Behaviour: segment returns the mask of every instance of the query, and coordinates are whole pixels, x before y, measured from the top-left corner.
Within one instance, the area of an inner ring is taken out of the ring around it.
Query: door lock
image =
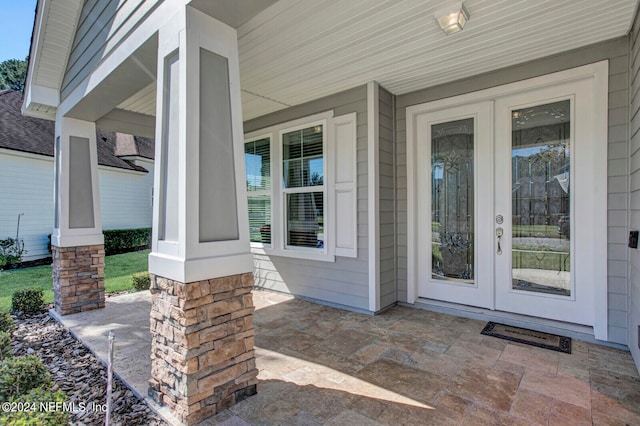
[[[497,229],[496,227],[497,245],[497,254],[500,255],[502,254],[501,243],[501,239],[503,235],[503,231],[504,232],[502,227],[498,227]]]
[[[501,224],[503,223],[504,219],[502,215],[497,215],[495,221],[496,219],[496,224],[502,225]]]

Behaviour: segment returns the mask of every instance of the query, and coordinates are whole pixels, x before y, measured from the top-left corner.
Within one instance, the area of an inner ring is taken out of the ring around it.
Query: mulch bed
[[[14,316],[16,328],[12,338],[12,347],[16,355],[36,354],[41,360],[51,374],[55,389],[60,389],[68,395],[68,402],[75,402],[77,407],[81,402],[88,406],[92,404],[106,404],[107,369],[86,347],[72,336],[66,328],[51,318],[47,312],[31,316],[21,315]],[[148,406],[145,402],[139,399],[119,380],[114,375],[111,420],[111,425],[167,425]],[[104,413],[86,410],[71,414],[71,423],[75,425],[104,425]]]

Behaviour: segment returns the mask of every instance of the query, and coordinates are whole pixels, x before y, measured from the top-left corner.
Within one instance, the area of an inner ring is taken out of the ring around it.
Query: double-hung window
[[[282,152],[282,194],[284,205],[284,245],[286,250],[307,250],[324,252],[325,246],[325,203],[326,197],[324,149],[324,124],[319,123],[311,125],[306,125],[299,128],[280,131]]]

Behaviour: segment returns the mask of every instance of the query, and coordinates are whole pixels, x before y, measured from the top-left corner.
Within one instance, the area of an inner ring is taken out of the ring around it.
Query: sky
[[[34,21],[36,0],[0,0],[0,10],[2,10],[3,18],[0,27],[0,62],[10,59],[19,59],[23,60],[29,53],[31,35]]]

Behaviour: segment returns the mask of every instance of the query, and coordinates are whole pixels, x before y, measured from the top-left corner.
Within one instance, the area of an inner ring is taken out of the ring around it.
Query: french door
[[[598,223],[598,211],[603,211],[592,191],[603,183],[597,181],[593,166],[603,163],[596,158],[598,140],[594,135],[595,112],[592,80],[586,79],[497,95],[477,102],[435,109],[415,115],[416,165],[415,169],[417,240],[417,296],[461,304],[587,325],[595,324],[594,294],[597,284],[598,262],[606,262],[606,248],[593,237],[595,229],[606,227],[606,223]]]

